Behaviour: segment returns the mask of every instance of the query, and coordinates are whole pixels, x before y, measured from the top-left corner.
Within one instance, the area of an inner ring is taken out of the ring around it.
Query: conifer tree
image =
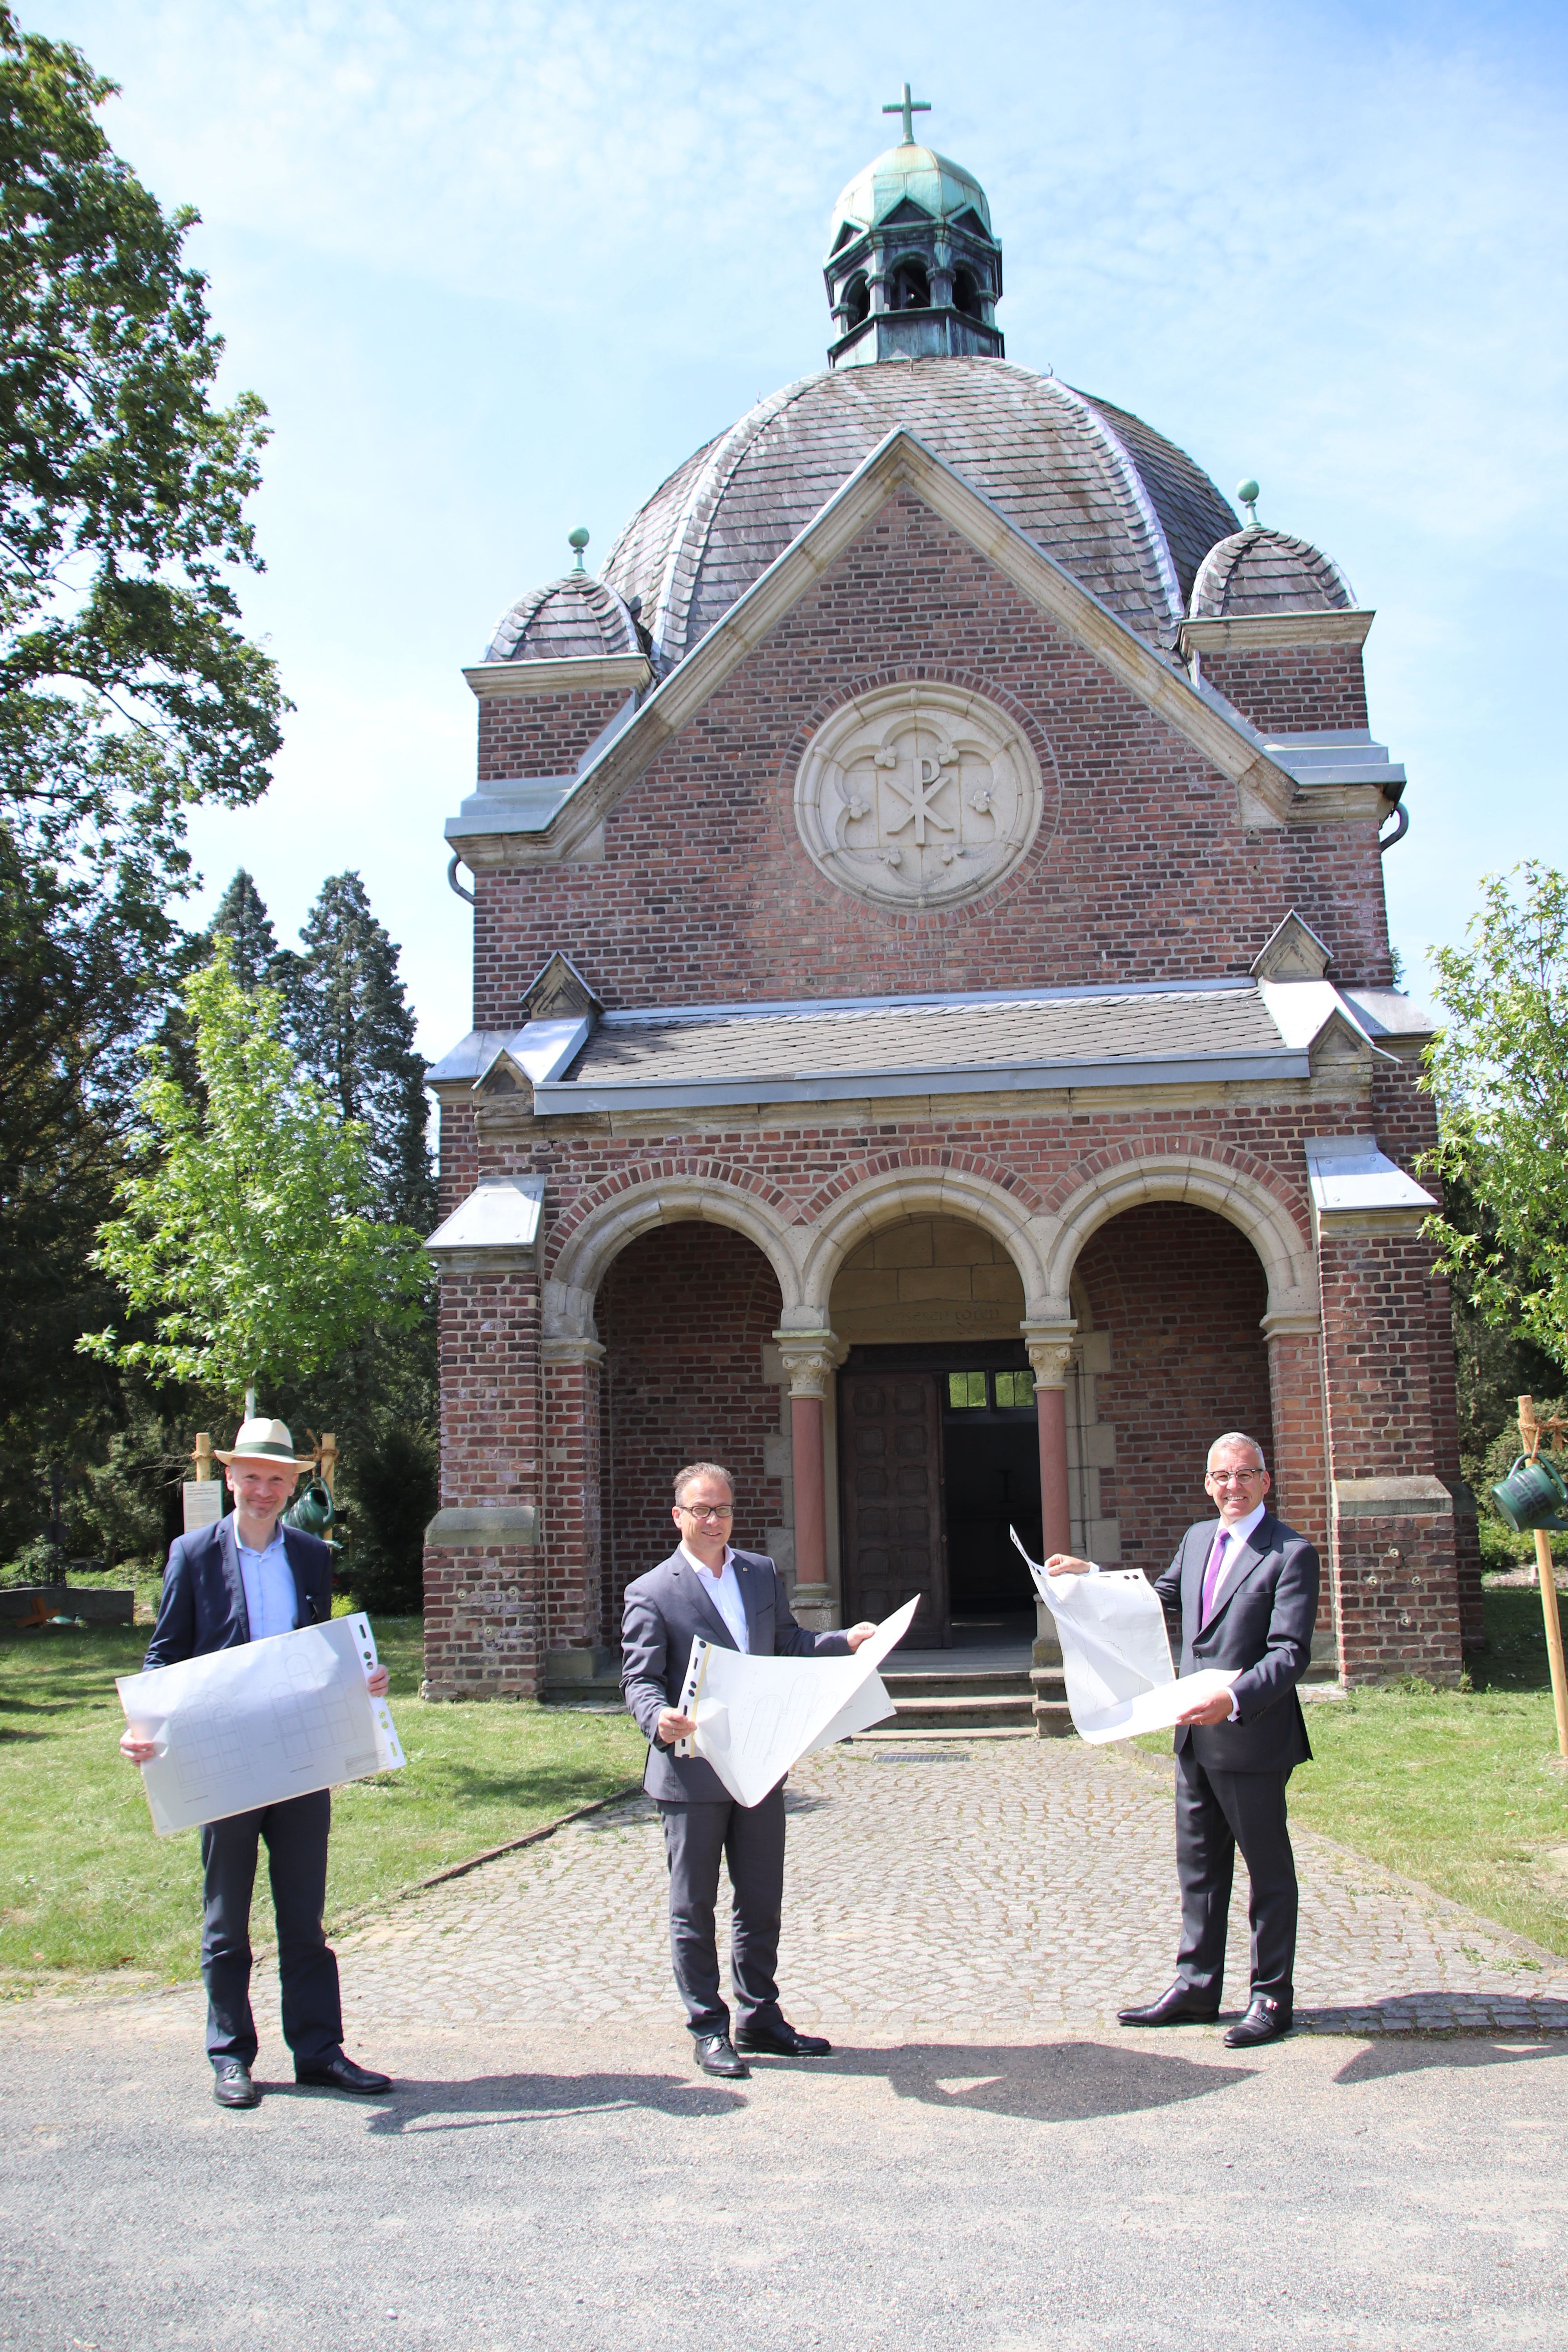
[[[252,876],[243,867],[237,869],[209,924],[209,937],[227,940],[230,967],[240,985],[248,992],[275,983],[279,960],[277,940],[268,912]]]
[[[426,1136],[428,1106],[424,1086],[426,1062],[414,1049],[415,1026],[398,971],[398,949],[373,912],[360,875],[351,871],[327,878],[300,935],[303,951],[279,977],[287,992],[295,1048],[344,1118],[362,1121],[370,1132],[373,1162],[384,1216],[426,1234],[435,1223],[435,1191]]]

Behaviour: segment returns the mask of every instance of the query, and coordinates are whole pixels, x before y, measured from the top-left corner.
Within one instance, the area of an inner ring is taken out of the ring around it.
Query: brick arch
[[[1318,1294],[1315,1257],[1310,1237],[1259,1171],[1192,1153],[1174,1153],[1110,1164],[1092,1174],[1056,1207],[1044,1289],[1058,1297],[1067,1296],[1074,1265],[1085,1244],[1100,1227],[1129,1208],[1150,1202],[1181,1202],[1215,1213],[1238,1228],[1253,1245],[1267,1276],[1268,1315],[1304,1315],[1317,1312]]]
[[[800,1304],[802,1286],[793,1231],[773,1201],[718,1177],[689,1172],[679,1176],[647,1175],[589,1203],[560,1242],[544,1286],[544,1328],[549,1337],[592,1337],[594,1329],[594,1300],[606,1270],[627,1244],[654,1226],[706,1220],[738,1232],[752,1242],[767,1259],[777,1279],[785,1312]]]
[[[864,1178],[826,1201],[812,1227],[800,1271],[803,1306],[815,1307],[822,1328],[826,1328],[833,1281],[847,1255],[886,1225],[921,1216],[951,1217],[976,1224],[1002,1244],[1020,1273],[1026,1302],[1037,1299],[1047,1288],[1042,1230],[1024,1202],[1002,1182],[975,1170],[938,1163],[899,1163]]]

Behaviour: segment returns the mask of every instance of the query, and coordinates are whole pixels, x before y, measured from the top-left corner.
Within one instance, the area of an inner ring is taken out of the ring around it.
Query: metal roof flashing
[[[534,1265],[546,1181],[543,1175],[486,1178],[423,1244],[436,1264],[446,1272],[523,1270]]]

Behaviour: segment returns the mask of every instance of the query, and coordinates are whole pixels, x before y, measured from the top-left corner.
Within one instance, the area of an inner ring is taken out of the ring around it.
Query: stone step
[[[1024,1676],[1017,1677],[1022,1688],[997,1693],[955,1694],[951,1684],[945,1692],[912,1697],[895,1697],[897,1728],[956,1734],[973,1730],[1016,1727],[1027,1731],[1031,1723],[1034,1701]]]
[[[882,1679],[890,1696],[900,1702],[932,1696],[1015,1696],[1028,1689],[1028,1666],[972,1672],[913,1671],[883,1669]]]

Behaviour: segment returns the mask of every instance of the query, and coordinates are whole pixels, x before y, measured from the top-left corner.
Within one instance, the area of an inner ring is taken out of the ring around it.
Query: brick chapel
[[[1137,416],[1005,357],[1001,245],[977,180],[911,137],[846,187],[828,225],[828,362],[761,402],[680,467],[628,523],[599,576],[579,568],[519,599],[466,678],[478,702],[478,780],[446,828],[452,887],[474,901],[474,1027],[429,1076],[441,1105],[441,1507],[426,1535],[426,1674],[430,1696],[563,1695],[612,1675],[625,1585],[670,1549],[669,1474],[694,1455],[733,1466],[737,1544],[777,1558],[805,1623],[878,1618],[917,1591],[921,1644],[1036,1633],[1032,1589],[1006,1534],[1158,1573],[1196,1517],[1209,1438],[1241,1427],[1268,1448],[1280,1514],[1319,1545],[1327,1570],[1319,1652],[1348,1681],[1457,1676],[1480,1612],[1474,1510],[1458,1475],[1450,1313],[1420,1230],[1433,1201],[1414,1171],[1435,1129],[1417,1076],[1431,1022],[1393,982],[1381,858],[1405,830],[1405,774],[1369,731],[1362,650],[1373,619],[1333,562],[1304,540],[1238,517],[1194,462]]]

